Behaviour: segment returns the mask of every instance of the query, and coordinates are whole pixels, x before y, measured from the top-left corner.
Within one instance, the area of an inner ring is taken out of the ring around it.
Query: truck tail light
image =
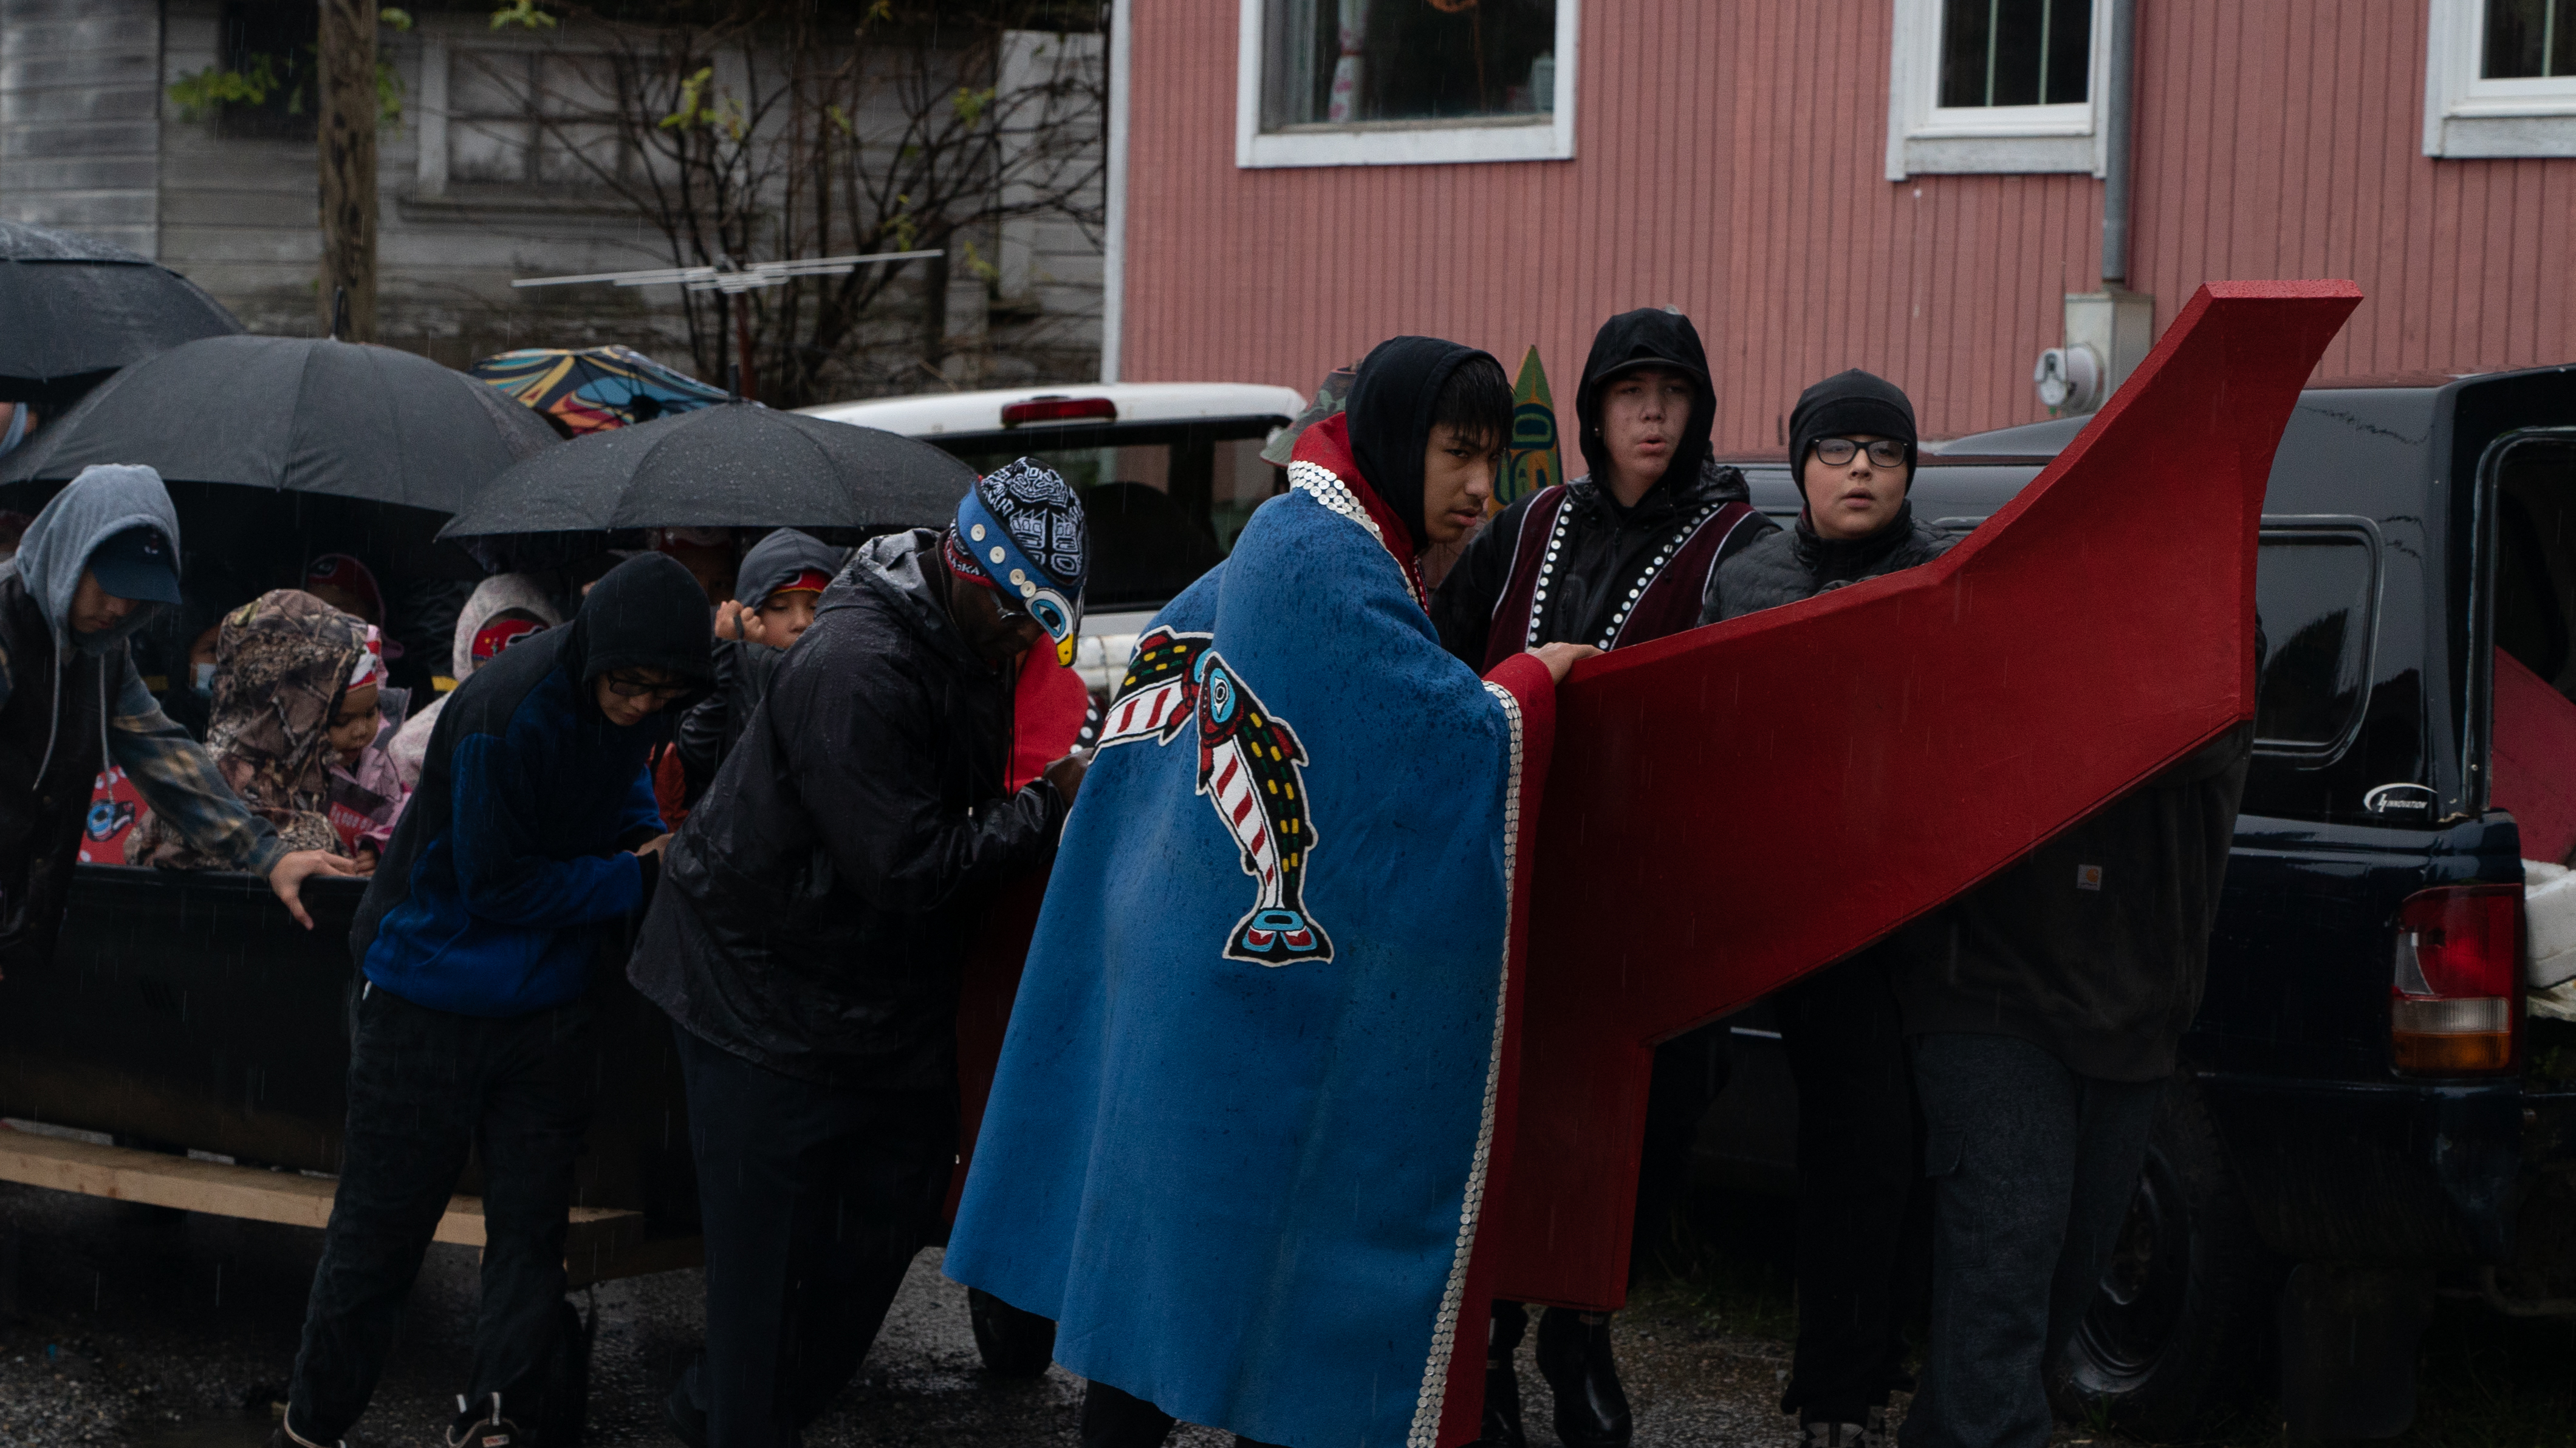
[[[2390,1006],[2391,1059],[2399,1071],[2435,1075],[2481,1074],[2512,1070],[2515,1062],[2522,925],[2522,889],[2513,885],[2479,884],[2433,888],[2411,896],[2401,905]]]
[[[1043,395],[1008,405],[1001,410],[1001,422],[1006,429],[1031,423],[1080,421],[1115,422],[1118,414],[1114,402],[1106,397],[1079,398],[1057,395]]]

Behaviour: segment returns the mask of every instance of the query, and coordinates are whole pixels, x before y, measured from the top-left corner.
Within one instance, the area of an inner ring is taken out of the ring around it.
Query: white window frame
[[[1973,173],[2107,173],[2107,143],[2100,107],[2109,87],[2112,56],[2111,0],[2093,0],[2086,102],[2052,105],[1944,108],[1938,105],[1943,0],[1895,0],[1892,48],[1886,180],[1899,181],[1916,174]]]
[[[1368,122],[1337,126],[1302,126],[1268,133],[1261,129],[1262,44],[1267,0],[1240,0],[1236,157],[1238,168],[1443,164],[1560,160],[1573,158],[1580,0],[1557,0],[1553,115],[1507,120],[1485,119]]]
[[[2423,149],[2427,156],[2441,158],[2576,157],[2576,76],[2541,79],[2488,80],[2480,77],[2486,0],[2430,0]]]

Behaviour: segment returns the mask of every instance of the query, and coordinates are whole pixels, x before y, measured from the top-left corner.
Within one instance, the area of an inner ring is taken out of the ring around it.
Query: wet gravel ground
[[[0,1270],[0,1337],[0,1448],[109,1443],[144,1448],[244,1448],[265,1442],[275,1420],[268,1405],[288,1374],[320,1233],[0,1185]],[[972,1342],[963,1291],[940,1275],[935,1249],[918,1260],[858,1381],[807,1436],[814,1448],[868,1445],[1075,1445],[1080,1383],[1058,1367],[1038,1382],[1003,1381],[983,1371]],[[1787,1353],[1783,1342],[1718,1334],[1679,1292],[1647,1290],[1619,1320],[1620,1352],[1637,1412],[1639,1448],[1687,1444],[1793,1444],[1796,1435],[1769,1404]],[[588,1442],[596,1444],[667,1444],[658,1398],[701,1332],[700,1275],[678,1271],[599,1287]],[[472,1248],[433,1246],[386,1380],[352,1444],[436,1444],[470,1366],[476,1268]],[[1532,1444],[1553,1444],[1546,1395],[1524,1345],[1522,1366]],[[1188,1428],[1172,1440],[1196,1448],[1223,1448],[1229,1436]]]

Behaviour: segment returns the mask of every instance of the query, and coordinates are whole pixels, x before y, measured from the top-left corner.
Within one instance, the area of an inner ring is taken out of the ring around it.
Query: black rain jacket
[[[672,844],[629,971],[633,984],[697,1037],[771,1070],[828,1086],[916,1090],[953,1085],[959,966],[980,905],[994,886],[1046,863],[1067,812],[1064,798],[1043,779],[1010,793],[1003,785],[1012,737],[1012,678],[977,659],[947,616],[937,533],[916,529],[871,541],[823,596],[814,625],[780,661],[765,700]]]

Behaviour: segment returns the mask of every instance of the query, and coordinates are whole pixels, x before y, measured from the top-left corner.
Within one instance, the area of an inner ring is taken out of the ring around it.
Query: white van
[[[1284,488],[1285,473],[1259,456],[1270,437],[1303,410],[1307,399],[1288,387],[1229,383],[1127,383],[1083,386],[1065,385],[921,395],[819,405],[802,412],[928,440],[984,473],[1024,456],[1054,468],[1084,495],[1093,554],[1078,667],[1095,695],[1113,687],[1139,633],[1157,610],[1224,556],[1255,507]]]

